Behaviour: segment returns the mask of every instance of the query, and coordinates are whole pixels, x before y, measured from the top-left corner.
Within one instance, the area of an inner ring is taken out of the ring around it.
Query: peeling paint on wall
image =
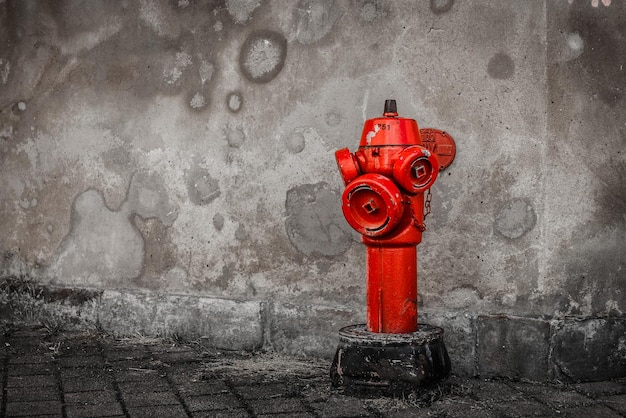
[[[129,213],[125,211],[113,211],[106,207],[102,194],[94,190],[88,190],[77,197],[74,205],[72,230],[63,245],[57,258],[50,268],[53,277],[58,278],[65,283],[90,287],[101,287],[106,284],[116,283],[120,285],[132,278],[139,276],[143,264],[144,250],[144,242],[138,231],[133,227],[128,218]]]
[[[212,177],[210,173],[206,170],[196,166],[187,173],[187,187],[190,200],[197,205],[205,205],[210,203],[217,198],[218,198],[221,193],[218,180]]]

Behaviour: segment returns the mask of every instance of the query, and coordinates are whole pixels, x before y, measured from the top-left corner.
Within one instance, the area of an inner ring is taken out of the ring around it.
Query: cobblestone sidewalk
[[[44,329],[9,328],[0,338],[1,390],[0,413],[2,417],[32,416],[47,417],[93,417],[108,416],[133,417],[403,417],[626,417],[626,380],[568,385],[551,385],[504,381],[489,381],[451,377],[447,383],[417,399],[357,398],[345,396],[330,388],[328,375],[329,361],[316,359],[296,359],[269,353],[221,353],[199,344],[183,344],[143,338],[118,339],[91,333],[65,333],[53,334]]]

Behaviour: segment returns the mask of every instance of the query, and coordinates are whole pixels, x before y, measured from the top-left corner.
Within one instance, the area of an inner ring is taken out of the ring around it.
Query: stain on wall
[[[341,14],[340,7],[335,0],[324,0],[320,1],[306,0],[300,0],[293,9],[293,24],[295,28],[295,39],[302,44],[312,44],[323,39],[331,30],[334,24],[339,18]]]
[[[50,269],[51,280],[55,283],[83,284],[89,287],[105,287],[111,283],[123,284],[140,276],[145,266],[161,263],[167,263],[163,256],[153,258],[153,253],[158,252],[153,244],[148,260],[144,260],[147,234],[142,234],[135,217],[146,220],[155,219],[164,227],[171,226],[176,218],[176,209],[170,204],[162,181],[158,173],[143,171],[134,174],[128,192],[127,200],[116,211],[108,207],[101,192],[91,189],[80,194],[73,204],[71,229]],[[166,241],[155,244],[157,249],[160,244],[165,247]],[[145,227],[144,221],[138,221]]]
[[[124,212],[134,213],[144,218],[157,218],[164,224],[168,226],[172,225],[177,216],[177,208],[171,203],[163,180],[158,172],[144,170],[135,173],[132,178],[128,194],[128,198],[123,207]]]
[[[430,0],[430,8],[433,13],[438,14],[442,14],[450,11],[452,8],[454,4],[454,0]]]
[[[496,215],[494,225],[495,230],[504,237],[511,239],[515,239],[519,238],[532,229],[536,223],[536,215],[532,206],[521,199],[513,199],[501,208]]]
[[[331,189],[327,183],[323,182],[315,184],[305,184],[288,190],[285,204],[287,217],[285,223],[287,234],[291,242],[299,251],[308,256],[336,256],[346,251],[350,246],[353,240],[353,234],[344,219],[340,209],[340,193]]]
[[[247,37],[242,46],[239,58],[240,69],[244,77],[250,81],[257,83],[267,83],[274,79],[282,70],[287,54],[287,42],[283,35],[277,32],[265,30],[266,31],[256,31],[252,33]]]
[[[244,143],[246,139],[246,134],[242,126],[227,126],[224,131],[224,137],[229,147],[234,148],[240,148]]]
[[[514,74],[515,65],[513,61],[510,56],[502,52],[497,52],[494,56],[490,58],[487,67],[487,71],[489,75],[493,78],[498,79],[507,79],[511,78]]]
[[[260,0],[226,0],[226,7],[228,12],[235,22],[241,24],[251,19],[253,13],[261,4]]]
[[[62,246],[57,258],[51,266],[51,274],[56,282],[93,287],[112,284],[119,286],[140,274],[143,263],[144,251],[144,242],[140,233],[130,222],[128,211],[113,211],[106,207],[102,194],[95,190],[88,190],[78,196],[73,206],[72,229]]]
[[[138,287],[162,292],[183,293],[188,292],[193,285],[190,281],[187,271],[182,265],[179,252],[172,242],[171,231],[159,218],[144,218],[138,215],[133,217],[131,221],[143,237],[144,247],[143,268],[140,274],[134,278],[133,283]]]
[[[213,224],[215,228],[217,231],[221,231],[223,229],[225,220],[223,215],[219,213],[217,213],[213,218]]]
[[[231,92],[227,95],[226,100],[227,109],[233,113],[238,113],[241,109],[243,105],[243,98],[240,92],[234,91],[236,92]]]
[[[187,187],[189,199],[196,205],[206,205],[218,198],[221,192],[218,180],[212,177],[209,171],[198,166],[196,166],[186,173],[187,181]]]
[[[623,66],[626,62],[624,55],[626,48],[623,41],[626,31],[624,19],[622,12],[624,5],[616,3],[607,8],[590,9],[584,2],[578,1],[573,3],[568,18],[567,25],[568,33],[573,34],[571,47],[581,51],[578,59],[583,71],[581,75],[588,81],[579,87],[589,87],[589,92],[610,107],[614,107],[621,100],[623,95],[624,79]]]
[[[549,93],[549,110],[548,131],[551,142],[548,151],[553,165],[550,171],[551,182],[547,182],[546,217],[554,222],[553,232],[549,237],[555,242],[553,257],[549,263],[548,272],[563,283],[562,297],[558,298],[558,311],[563,314],[584,316],[596,313],[602,315],[620,314],[624,305],[624,293],[620,289],[626,281],[625,259],[626,249],[621,243],[626,237],[626,210],[624,204],[624,183],[626,160],[623,150],[626,144],[622,125],[614,119],[626,110],[622,94],[626,84],[624,69],[624,4],[615,2],[599,7],[583,1],[575,1],[563,12],[552,5],[548,9],[548,15],[554,23],[549,33],[557,40],[548,47],[549,56],[554,56],[548,67]],[[593,149],[594,157],[584,157],[589,149]]]
[[[303,130],[302,128],[297,128],[292,131],[288,133],[284,136],[283,143],[286,149],[291,153],[296,154],[302,152],[306,145],[306,141]]]

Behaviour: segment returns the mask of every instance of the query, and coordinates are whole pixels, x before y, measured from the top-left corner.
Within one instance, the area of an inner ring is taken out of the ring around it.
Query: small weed
[[[57,341],[58,342],[52,343],[47,343],[47,347],[54,355],[58,355],[61,343]]]
[[[42,325],[50,336],[54,336],[58,335],[62,330],[63,332],[63,325],[61,321],[57,318],[53,317],[49,318],[46,318],[42,320]]]
[[[188,342],[182,335],[176,332],[175,332],[170,335],[169,334],[169,338],[173,344],[173,345],[178,346],[186,345]]]

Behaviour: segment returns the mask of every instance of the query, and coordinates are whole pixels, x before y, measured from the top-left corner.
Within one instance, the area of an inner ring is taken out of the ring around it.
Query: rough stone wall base
[[[171,337],[192,341],[197,340],[211,347],[233,350],[252,350],[265,349],[293,355],[332,358],[338,343],[338,330],[344,326],[363,322],[366,312],[346,307],[289,304],[270,301],[242,301],[205,297],[147,294],[106,290],[33,288],[6,292],[0,296],[0,314],[5,322],[39,324],[51,329],[99,329],[114,334]],[[535,381],[597,381],[626,376],[626,317],[551,319],[541,319],[495,315],[477,315],[467,312],[429,311],[422,308],[419,321],[442,327],[446,332],[444,340],[452,362],[452,373],[463,376],[500,377],[527,379]]]

